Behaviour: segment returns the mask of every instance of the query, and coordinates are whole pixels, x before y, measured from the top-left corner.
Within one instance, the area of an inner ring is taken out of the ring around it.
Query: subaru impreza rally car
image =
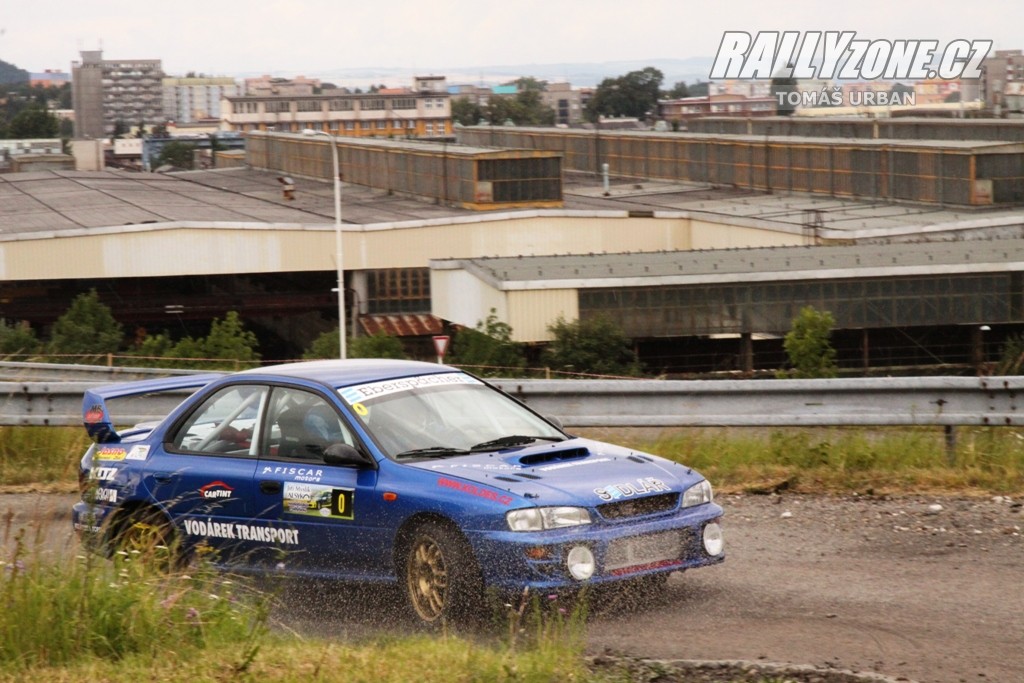
[[[486,589],[555,591],[661,575],[723,561],[722,509],[714,502],[711,485],[693,469],[649,454],[573,436],[518,401],[476,377],[448,366],[410,361],[350,360],[294,363],[227,374],[181,376],[106,386],[85,393],[83,421],[94,442],[81,461],[82,500],[72,509],[75,529],[94,547],[108,552],[150,533],[186,559],[200,550],[218,566],[238,572],[398,583],[420,620],[436,623],[472,606]],[[160,422],[118,431],[107,401],[186,388],[196,390]]]

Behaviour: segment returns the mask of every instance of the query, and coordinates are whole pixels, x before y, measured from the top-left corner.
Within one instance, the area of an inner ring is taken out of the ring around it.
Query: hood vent
[[[587,448],[575,448],[571,449],[547,451],[525,455],[519,459],[519,463],[523,465],[532,465],[587,457],[590,453]]]

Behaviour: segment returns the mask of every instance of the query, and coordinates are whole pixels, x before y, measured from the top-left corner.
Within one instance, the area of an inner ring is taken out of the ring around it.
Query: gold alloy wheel
[[[434,622],[444,614],[449,595],[450,582],[448,565],[441,545],[431,536],[423,534],[417,536],[409,554],[407,570],[407,583],[408,593],[413,607],[423,621]]]

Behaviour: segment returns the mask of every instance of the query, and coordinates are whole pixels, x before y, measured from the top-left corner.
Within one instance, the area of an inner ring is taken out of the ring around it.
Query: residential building
[[[102,50],[80,51],[81,61],[72,62],[72,100],[75,113],[75,136],[81,138],[99,138],[111,136],[118,121],[128,125],[164,123],[162,87],[163,72],[161,60],[103,60]]]
[[[777,100],[770,96],[752,97],[728,94],[714,94],[706,96],[691,97],[669,100],[658,100],[659,117],[667,121],[683,123],[689,119],[704,116],[735,116],[746,117],[775,115]]]
[[[30,86],[39,86],[43,87],[60,86],[67,84],[71,82],[71,75],[60,70],[55,70],[47,69],[41,73],[30,73]]]
[[[221,102],[224,97],[240,95],[240,88],[231,77],[186,77],[184,78],[166,78],[162,80],[164,113],[169,120],[179,124],[193,123],[213,119],[218,121],[221,117]]]
[[[244,79],[242,92],[237,94],[249,96],[276,96],[313,95],[321,86],[321,82],[317,79],[311,79],[304,76],[300,76],[290,79],[265,75],[255,78]]]
[[[997,50],[993,56],[988,57],[983,61],[981,85],[982,97],[986,106],[994,115],[999,116],[1009,113],[1024,111],[1024,52],[1018,48],[1014,50]]]
[[[541,94],[542,102],[553,109],[555,113],[555,124],[571,126],[576,125],[582,122],[586,102],[589,98],[590,90],[574,89],[567,81],[557,83],[549,83]]]
[[[306,129],[329,132],[340,136],[363,137],[444,137],[452,134],[450,97],[443,77],[416,78],[416,90],[410,91],[388,89],[383,92],[354,94],[343,90],[334,90],[319,94],[280,96],[226,96],[222,102],[222,130],[240,132],[261,131],[300,132]]]

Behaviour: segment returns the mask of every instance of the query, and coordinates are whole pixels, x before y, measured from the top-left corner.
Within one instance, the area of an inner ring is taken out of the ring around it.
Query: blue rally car
[[[476,605],[485,589],[556,591],[649,577],[723,561],[722,509],[714,503],[711,485],[691,468],[645,453],[569,435],[554,423],[483,381],[449,366],[409,361],[351,360],[295,363],[228,374],[208,374],[124,383],[87,391],[83,406],[84,425],[95,441],[81,462],[82,501],[73,506],[73,523],[81,536],[108,552],[152,534],[187,558],[198,552],[231,571],[398,583],[420,620],[437,623]],[[117,432],[108,400],[183,389],[198,389],[160,422]]]

